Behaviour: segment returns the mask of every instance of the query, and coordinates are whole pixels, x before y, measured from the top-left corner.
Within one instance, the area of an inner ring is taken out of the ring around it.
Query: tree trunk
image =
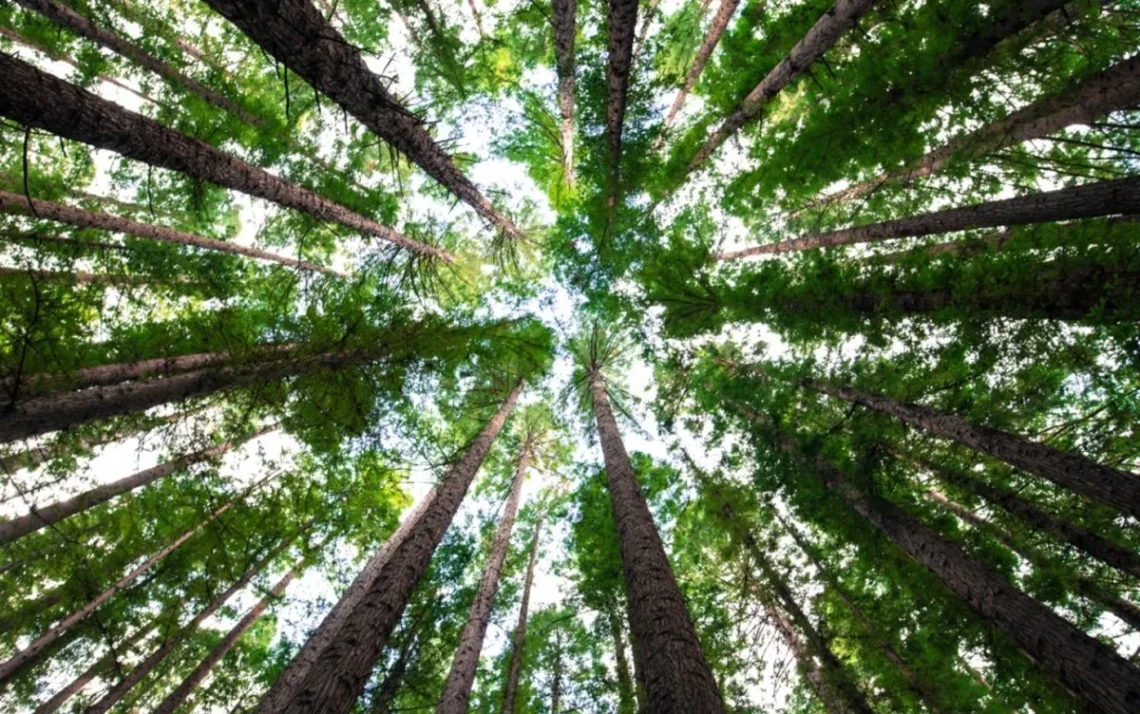
[[[126,110],[115,104],[8,55],[0,53],[0,73],[7,79],[0,87],[0,114],[18,122],[155,166],[181,172],[192,177],[307,213],[317,220],[334,222],[357,231],[384,239],[404,249],[450,262],[454,258],[444,251],[420,243],[304,188],[231,156],[203,142],[170,129],[149,118]]]
[[[561,117],[561,135],[563,167],[568,187],[573,188],[576,182],[574,161],[575,75],[576,62],[575,58],[576,20],[576,0],[552,0],[552,20],[555,43],[556,62],[558,81],[558,98]]]
[[[281,705],[272,707],[268,695],[259,706],[258,711],[268,714],[346,714],[363,691],[377,661],[440,541],[459,507],[475,475],[512,410],[524,386],[521,380],[513,389],[500,409],[473,441],[461,459],[450,468],[421,517],[413,525],[404,540],[394,548],[387,564],[359,599],[352,611],[344,613],[344,625],[334,634],[304,675],[286,690],[279,691]]]
[[[551,698],[551,714],[560,714],[561,710],[562,663],[562,651],[561,632],[556,633],[556,648],[554,661],[552,667]]]
[[[396,660],[386,674],[374,697],[369,714],[390,714],[393,702],[400,689],[404,677],[413,659],[417,647],[419,628],[428,612],[426,609],[415,624],[411,627],[406,640],[401,647]]]
[[[633,682],[638,714],[650,714],[648,699],[648,694],[646,689],[644,655],[635,633],[631,629],[629,633],[629,642],[633,663]]]
[[[765,603],[764,608],[796,662],[798,668],[828,712],[832,713],[843,710],[836,708],[835,704],[830,698],[831,693],[826,684],[827,680],[821,664],[811,657],[801,635],[787,617],[773,605]]]
[[[1060,94],[1043,98],[1019,110],[932,150],[905,168],[882,173],[872,179],[821,197],[805,205],[802,211],[859,198],[875,192],[888,183],[906,183],[938,173],[954,160],[976,158],[1034,139],[1048,136],[1073,125],[1086,125],[1105,115],[1134,106],[1140,101],[1140,57],[1133,57],[1115,65],[1100,73],[1076,82]]]
[[[839,40],[875,2],[875,0],[837,0],[836,4],[826,12],[793,48],[786,57],[782,59],[744,99],[741,103],[709,137],[696,153],[685,173],[690,174],[702,166],[720,146],[744,126],[758,116],[766,105]]]
[[[513,636],[513,640],[508,669],[508,676],[505,688],[502,714],[514,714],[520,679],[523,653],[526,641],[527,623],[529,604],[540,540],[543,517],[539,516],[535,525],[531,543],[529,560],[525,578],[518,621]]]
[[[796,238],[718,254],[718,260],[732,260],[758,255],[772,255],[825,247],[874,242],[980,228],[1034,224],[1115,215],[1131,215],[1140,213],[1140,178],[1132,177],[1070,187],[1024,196],[980,203],[970,206],[942,210],[899,219],[821,233],[809,234]]]
[[[274,425],[257,430],[242,438],[230,440],[209,448],[192,453],[135,473],[122,479],[98,486],[68,499],[40,508],[33,506],[28,514],[0,522],[0,545],[6,544],[111,500],[117,496],[145,486],[191,465],[215,459],[250,440],[255,439],[279,427]]]
[[[466,714],[486,631],[489,624],[495,596],[497,592],[503,566],[509,549],[510,539],[518,509],[522,490],[533,449],[533,443],[529,438],[524,444],[520,453],[510,492],[465,626],[437,709],[437,714]]]
[[[684,84],[673,102],[664,119],[660,130],[662,133],[658,140],[658,146],[665,133],[673,123],[690,92],[694,88],[718,43],[732,19],[739,4],[739,0],[721,0],[719,7],[686,75]]]
[[[954,441],[1090,498],[1114,507],[1126,514],[1140,518],[1140,476],[1097,463],[1083,456],[1054,448],[1008,432],[973,424],[958,416],[920,405],[901,402],[884,396],[861,392],[846,386],[834,386],[807,380],[804,386],[815,391],[892,416],[905,423],[934,435]]]
[[[313,263],[230,242],[184,232],[161,226],[142,223],[109,214],[94,212],[39,199],[33,199],[31,209],[27,196],[0,191],[0,213],[49,219],[82,228],[95,228],[162,242],[184,245],[201,249],[249,257],[276,263],[301,270],[320,272],[345,278],[343,273]]]
[[[145,277],[119,274],[111,275],[100,274],[83,271],[66,271],[44,270],[29,268],[0,267],[0,278],[28,279],[40,282],[65,283],[73,283],[77,285],[125,285],[144,286],[157,282]],[[0,64],[2,64],[2,56],[0,56]]]
[[[209,4],[248,35],[267,52],[319,91],[329,96],[371,131],[399,151],[500,230],[517,239],[524,235],[512,222],[496,210],[474,185],[454,164],[450,156],[432,139],[419,120],[406,110],[385,88],[380,78],[369,70],[359,50],[326,21],[309,0],[208,0]]]
[[[654,14],[661,0],[649,0],[646,9],[642,22],[641,28],[638,33],[631,61],[635,62],[640,55],[645,43]],[[701,0],[705,2],[708,0]]]
[[[633,681],[630,674],[622,628],[616,602],[609,610],[608,617],[615,648],[615,663],[619,703],[617,714],[634,714],[636,706]]]
[[[643,649],[646,687],[651,711],[657,714],[721,714],[724,710],[716,683],[701,651],[700,645],[646,501],[640,489],[620,435],[601,374],[596,371],[589,378],[594,411],[607,474],[607,483],[615,518],[628,593],[631,631]]]
[[[618,193],[617,181],[622,147],[622,135],[630,78],[632,55],[638,8],[638,0],[608,0],[608,66],[607,70],[608,96],[606,130],[611,174],[614,178],[613,195]]]

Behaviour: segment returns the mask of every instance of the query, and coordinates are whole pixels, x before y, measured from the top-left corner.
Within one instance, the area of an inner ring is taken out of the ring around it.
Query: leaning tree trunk
[[[317,220],[334,222],[354,230],[386,240],[404,249],[450,262],[454,259],[449,253],[416,241],[313,192],[227,154],[203,142],[170,129],[147,117],[134,113],[6,54],[0,53],[0,72],[6,79],[0,86],[0,114],[21,123],[152,165],[184,173],[192,177],[307,213]]]
[[[267,52],[314,87],[330,97],[376,135],[402,153],[456,196],[467,203],[482,217],[510,236],[520,238],[523,234],[511,221],[494,208],[469,179],[456,167],[451,158],[431,137],[422,124],[387,91],[380,78],[369,70],[360,51],[329,24],[309,0],[207,0],[210,5],[248,35]]]
[[[615,664],[618,692],[618,714],[634,714],[636,707],[633,681],[630,674],[620,617],[618,613],[618,606],[615,602],[608,610],[608,618],[615,649]]]
[[[539,547],[543,519],[541,514],[536,521],[532,538],[518,621],[513,636],[512,648],[508,668],[508,676],[504,691],[504,701],[502,714],[514,714],[520,679],[523,653],[526,641],[527,623],[530,597]]]
[[[695,86],[708,62],[719,41],[732,19],[739,4],[739,0],[721,0],[719,7],[686,75],[685,81],[680,91],[674,100],[664,119],[660,129],[663,137],[666,130],[671,126],[689,94]]]
[[[189,637],[195,633],[200,625],[225,605],[228,600],[241,590],[270,563],[290,546],[299,533],[286,538],[250,568],[228,588],[220,594],[192,619],[163,641],[161,645],[140,662],[113,687],[109,690],[97,701],[86,708],[83,714],[104,714],[109,711],[117,704],[141,681],[146,677],[177,647]],[[301,531],[308,530],[307,524]]]
[[[905,423],[934,435],[952,440],[1087,497],[1114,507],[1128,515],[1140,518],[1140,476],[1097,463],[1083,456],[1062,450],[1004,431],[970,423],[961,417],[921,405],[902,402],[880,395],[862,392],[846,386],[834,386],[809,380],[802,383],[807,388],[896,418]]]
[[[114,215],[83,210],[62,204],[34,198],[29,206],[29,199],[23,195],[0,191],[0,213],[33,217],[61,222],[80,228],[95,228],[162,242],[171,243],[206,250],[254,258],[308,271],[314,271],[344,277],[342,273],[313,263],[226,241],[184,232],[161,226],[143,223]]]
[[[832,691],[828,686],[827,676],[821,663],[811,656],[802,636],[787,616],[772,604],[762,603],[769,618],[792,655],[800,671],[827,711],[831,714],[844,711],[839,703],[832,700]]]
[[[568,186],[573,188],[576,182],[574,161],[575,77],[575,42],[577,30],[576,21],[577,0],[552,0],[552,21],[554,34],[558,85],[558,99],[561,118],[561,140],[564,175]]]
[[[409,531],[406,538],[394,548],[387,564],[361,596],[351,611],[345,613],[343,625],[334,633],[304,674],[286,687],[282,687],[272,699],[268,695],[259,705],[258,712],[277,714],[346,714],[363,691],[376,663],[444,533],[454,517],[475,475],[516,403],[524,385],[520,379],[499,410],[473,441],[461,459],[450,468],[431,501]]]
[[[277,429],[277,424],[253,432],[240,439],[233,439],[218,445],[192,453],[135,473],[122,479],[98,486],[68,499],[41,508],[33,506],[28,514],[0,522],[0,545],[3,545],[109,501],[117,496],[145,486],[191,465],[213,460],[251,440]]]
[[[1033,224],[1117,215],[1132,215],[1140,213],[1140,178],[1131,177],[1070,187],[1013,198],[991,201],[965,207],[947,209],[904,218],[803,236],[773,243],[718,254],[718,260],[732,260],[758,255],[772,255],[818,248],[874,242],[981,228]]]
[[[641,647],[645,662],[645,682],[651,711],[657,714],[687,714],[722,713],[724,709],[715,680],[702,654],[699,642],[646,501],[639,487],[611,408],[602,375],[596,371],[589,378],[595,416],[607,474],[607,483],[614,514],[628,593],[631,631]]]
[[[633,46],[639,0],[608,0],[608,61],[607,72],[608,94],[606,132],[611,176],[613,180],[612,192],[616,195],[622,146],[622,136],[630,78]]]
[[[494,600],[510,543],[510,539],[517,513],[523,484],[532,454],[533,443],[529,438],[524,444],[520,453],[510,492],[466,623],[437,709],[437,714],[466,714],[486,631],[489,624]]]
[[[383,681],[378,688],[370,708],[370,714],[390,714],[394,700],[400,689],[404,678],[410,665],[415,658],[418,645],[419,629],[430,610],[425,610],[409,630],[406,639],[400,649],[396,660],[386,673]]]

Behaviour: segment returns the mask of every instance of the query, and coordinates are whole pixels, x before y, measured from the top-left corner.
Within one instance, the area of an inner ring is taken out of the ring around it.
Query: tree
[[[689,94],[693,90],[712,54],[733,17],[740,0],[722,0],[686,75],[684,83],[666,114],[661,126],[661,132],[666,131],[672,124]]]
[[[527,621],[531,589],[533,585],[536,560],[538,556],[543,515],[540,515],[534,526],[530,550],[518,620],[513,635],[506,683],[504,687],[503,704],[503,714],[514,714],[518,697],[519,683],[526,639]]]

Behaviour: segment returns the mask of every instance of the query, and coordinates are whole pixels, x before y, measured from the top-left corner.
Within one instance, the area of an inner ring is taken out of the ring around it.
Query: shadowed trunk
[[[475,475],[512,410],[523,388],[521,380],[514,388],[496,415],[488,422],[457,463],[453,465],[437,488],[436,494],[400,544],[393,549],[388,564],[360,597],[351,612],[345,612],[343,626],[336,631],[301,678],[278,692],[280,705],[274,707],[268,695],[259,706],[258,711],[275,714],[346,714],[363,691],[381,653],[400,618],[416,585],[426,570],[433,554],[460,505]]]
[[[651,711],[657,714],[722,714],[724,710],[716,683],[701,651],[700,645],[646,501],[638,484],[611,408],[602,375],[596,371],[589,377],[592,401],[607,474],[607,483],[617,528],[628,594],[631,630],[642,650],[645,667],[645,686]]]
[[[543,517],[539,516],[536,522],[532,538],[518,621],[513,636],[512,648],[509,661],[507,682],[505,688],[502,714],[514,714],[519,685],[523,654],[526,642],[527,622],[531,590],[533,585],[535,567],[538,554]]]
[[[555,655],[552,667],[551,698],[551,714],[560,714],[561,710],[562,665],[562,648],[561,631],[556,633],[556,642]]]
[[[665,132],[673,123],[680,111],[687,97],[695,86],[708,62],[719,41],[732,19],[739,4],[739,0],[722,0],[686,75],[684,84],[667,112],[660,129],[662,133],[657,142],[659,147]]]
[[[644,14],[640,30],[637,36],[632,56],[632,62],[635,62],[640,55],[649,32],[655,12],[661,0],[649,0]],[[702,14],[703,12],[703,6],[709,0],[702,0]]]
[[[575,42],[577,30],[576,20],[577,0],[552,0],[552,20],[555,43],[556,62],[558,81],[558,99],[561,118],[561,135],[563,166],[568,186],[572,188],[576,182],[574,163],[575,76],[576,61],[575,56]]]
[[[410,629],[395,661],[387,672],[383,681],[378,688],[371,705],[370,714],[390,714],[393,702],[400,689],[401,685],[409,667],[415,658],[418,645],[419,629],[430,609],[423,612]]]
[[[629,636],[629,642],[633,663],[633,682],[638,714],[649,714],[648,694],[646,690],[644,656],[635,633],[630,629]]]
[[[608,63],[607,72],[608,94],[606,130],[611,175],[613,183],[612,191],[615,196],[618,192],[619,170],[622,147],[622,135],[630,78],[634,37],[639,0],[608,0]]]
[[[619,701],[618,708],[618,714],[634,714],[636,706],[633,681],[630,675],[625,643],[617,604],[615,603],[608,611],[609,624],[615,648],[615,663]]]

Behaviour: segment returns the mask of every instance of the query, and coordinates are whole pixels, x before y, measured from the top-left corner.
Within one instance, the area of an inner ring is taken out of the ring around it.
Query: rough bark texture
[[[817,248],[873,242],[980,228],[1031,224],[1115,215],[1131,215],[1140,213],[1140,178],[1132,177],[1070,187],[1024,196],[922,214],[910,217],[821,233],[809,234],[793,239],[718,254],[718,260],[729,260],[758,255],[771,255]]]
[[[631,627],[629,634],[629,647],[632,655],[633,667],[633,677],[634,691],[638,714],[650,714],[648,695],[646,688],[645,664],[643,651]]]
[[[117,496],[145,486],[191,465],[215,459],[250,440],[277,428],[273,426],[255,431],[243,439],[235,439],[143,470],[119,480],[101,485],[68,499],[40,508],[33,506],[28,514],[0,522],[0,545],[6,544],[108,501]]]
[[[732,19],[739,4],[739,0],[722,0],[686,75],[685,81],[680,91],[674,100],[663,121],[661,128],[662,133],[672,125],[689,94],[695,86],[725,30]]]
[[[468,178],[455,166],[450,157],[431,137],[418,119],[409,113],[385,88],[381,80],[368,69],[359,50],[344,39],[308,0],[207,0],[212,7],[236,25],[267,52],[318,90],[330,97],[371,131],[394,147],[492,224],[512,237],[521,238],[523,233],[508,219],[495,209]]]
[[[804,206],[800,211],[859,198],[874,192],[889,182],[906,183],[938,173],[954,160],[978,157],[1037,138],[1046,137],[1070,126],[1091,123],[1099,117],[1134,106],[1140,101],[1140,57],[1132,57],[1102,72],[1079,81],[1059,95],[1049,96],[932,150],[905,168],[880,174],[872,179],[821,197]]]
[[[562,651],[561,632],[556,634],[556,650],[553,665],[552,663],[551,704],[551,714],[560,714],[561,708],[562,664]]]
[[[284,712],[288,714],[346,714],[363,691],[379,657],[400,618],[417,583],[427,569],[430,559],[459,507],[474,477],[513,408],[523,387],[521,380],[497,413],[476,437],[460,460],[449,469],[434,498],[403,540],[393,551],[388,565],[360,598],[351,612],[345,614],[345,624],[321,652],[304,677],[290,691],[281,693],[278,705],[268,708],[265,701],[258,707],[258,712]]]
[[[742,127],[757,117],[768,103],[838,41],[841,36],[874,4],[875,0],[839,0],[816,23],[792,49],[745,98],[741,103],[709,137],[698,150],[688,167],[687,172],[691,173],[701,167],[716,150]]]
[[[576,67],[575,44],[577,29],[576,18],[577,0],[552,0],[552,14],[558,82],[558,99],[561,118],[561,135],[563,166],[568,186],[573,187],[576,182],[574,162],[575,76]]]
[[[638,7],[638,0],[608,0],[608,66],[607,70],[608,96],[606,130],[611,173],[616,179],[621,156],[622,136],[632,62],[632,54]],[[615,180],[614,193],[618,189]]]
[[[973,424],[960,417],[920,405],[901,402],[884,396],[866,393],[848,387],[809,382],[805,386],[824,394],[886,414],[934,435],[952,440],[1088,497],[1114,507],[1133,517],[1140,517],[1140,476],[1097,463],[1085,457],[1032,441],[1024,437],[987,427]]]
[[[370,714],[390,714],[393,701],[398,693],[409,666],[415,657],[415,652],[418,646],[418,639],[419,627],[423,621],[423,617],[430,612],[426,610],[412,628],[400,649],[396,660],[386,674],[374,697],[371,707]]]
[[[77,227],[94,228],[148,239],[248,257],[275,263],[303,270],[320,272],[345,277],[341,273],[313,263],[230,242],[184,232],[161,226],[143,223],[113,215],[89,211],[39,199],[33,199],[31,209],[27,196],[0,191],[0,212],[11,215],[34,216],[64,223]]]
[[[615,603],[608,611],[608,618],[615,649],[615,664],[618,692],[618,714],[634,714],[636,706],[633,681],[630,674],[625,642],[617,606]]]
[[[532,538],[528,563],[520,606],[519,617],[513,634],[507,681],[504,690],[504,701],[502,714],[514,714],[520,679],[523,652],[525,647],[530,596],[533,583],[543,520],[541,515],[536,522]]]
[[[595,371],[590,383],[594,411],[607,474],[607,483],[615,518],[628,593],[631,631],[642,648],[645,667],[645,686],[653,714],[723,714],[724,709],[716,683],[701,651],[700,645],[652,517],[623,444],[601,374]]]
[[[144,116],[134,113],[6,54],[0,52],[0,72],[6,79],[0,86],[0,114],[21,123],[159,167],[181,172],[199,179],[304,212],[319,220],[333,222],[388,241],[413,252],[452,261],[451,254],[418,242],[315,193],[229,155],[203,142],[170,129]]]

